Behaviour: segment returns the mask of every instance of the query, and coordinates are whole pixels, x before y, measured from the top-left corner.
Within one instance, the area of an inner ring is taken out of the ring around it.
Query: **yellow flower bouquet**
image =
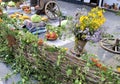
[[[103,14],[104,12],[105,11],[100,8],[96,7],[96,8],[91,9],[91,11],[86,14],[88,15],[82,15],[80,16],[78,21],[75,25],[74,32],[75,37],[79,40],[92,40],[96,41],[100,40],[101,30],[102,29],[100,29],[104,22],[105,22],[105,18]]]

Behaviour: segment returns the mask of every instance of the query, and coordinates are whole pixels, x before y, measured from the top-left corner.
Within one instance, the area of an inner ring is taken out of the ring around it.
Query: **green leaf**
[[[105,78],[103,77],[102,76],[101,81],[105,81]]]
[[[67,75],[68,76],[72,74],[72,69],[69,69],[66,71]]]
[[[60,64],[60,60],[57,60],[57,66],[61,65]]]
[[[79,82],[79,80],[77,78],[75,81],[75,84],[78,84]]]

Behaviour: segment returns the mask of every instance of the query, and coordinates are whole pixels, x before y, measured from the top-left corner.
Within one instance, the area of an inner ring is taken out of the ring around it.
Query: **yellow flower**
[[[84,16],[81,16],[80,18],[80,22],[82,22],[84,20]]]
[[[88,13],[88,16],[92,16],[92,13]]]
[[[97,7],[92,9],[91,8],[91,12],[92,12],[96,11]]]
[[[87,20],[88,20],[88,16],[84,16],[84,19]]]
[[[76,28],[80,27],[78,26],[80,25],[76,24]]]
[[[80,29],[83,30],[84,30],[84,26],[81,26]]]
[[[93,13],[92,16],[93,18],[96,17],[96,14]]]
[[[79,24],[76,25],[77,28],[81,28],[79,29],[84,31],[86,28],[91,28],[93,31],[92,32],[98,29],[99,27],[100,29],[100,27],[105,21],[106,20],[103,14],[103,10],[97,7],[92,9],[91,10],[88,14],[89,15],[84,16],[86,15],[81,16],[79,19]],[[91,31],[90,30],[90,32],[91,32]]]
[[[68,48],[63,48],[67,51],[68,51]]]
[[[101,17],[103,16],[101,12],[98,12],[98,16]]]

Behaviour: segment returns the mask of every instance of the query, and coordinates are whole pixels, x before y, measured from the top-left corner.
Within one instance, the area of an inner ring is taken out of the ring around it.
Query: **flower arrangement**
[[[97,7],[92,9],[90,9],[92,10],[85,15],[81,15],[79,16],[79,20],[75,23],[74,32],[75,37],[79,40],[83,40],[86,41],[91,40],[95,42],[99,40],[100,40],[101,32],[101,27],[104,22],[105,22],[105,18],[103,14],[104,12],[105,11],[101,9]]]

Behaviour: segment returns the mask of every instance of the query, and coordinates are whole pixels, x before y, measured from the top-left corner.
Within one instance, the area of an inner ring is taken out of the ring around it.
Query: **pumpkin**
[[[0,4],[2,1],[3,0],[0,0]]]
[[[31,10],[29,6],[23,6],[22,8],[25,13],[27,14],[31,13]]]
[[[24,6],[23,5],[22,10],[26,9],[30,9],[30,7],[28,6]]]
[[[30,19],[29,16],[22,16],[24,20],[25,19]]]
[[[47,22],[48,20],[48,18],[44,16],[44,17],[41,18],[41,20]]]
[[[31,9],[26,9],[28,8],[24,9],[24,11],[26,14],[30,14],[31,13]]]
[[[40,38],[38,41],[38,46],[44,45],[43,44],[43,40]]]
[[[11,14],[10,17],[11,18],[13,18],[17,16],[15,14]]]

